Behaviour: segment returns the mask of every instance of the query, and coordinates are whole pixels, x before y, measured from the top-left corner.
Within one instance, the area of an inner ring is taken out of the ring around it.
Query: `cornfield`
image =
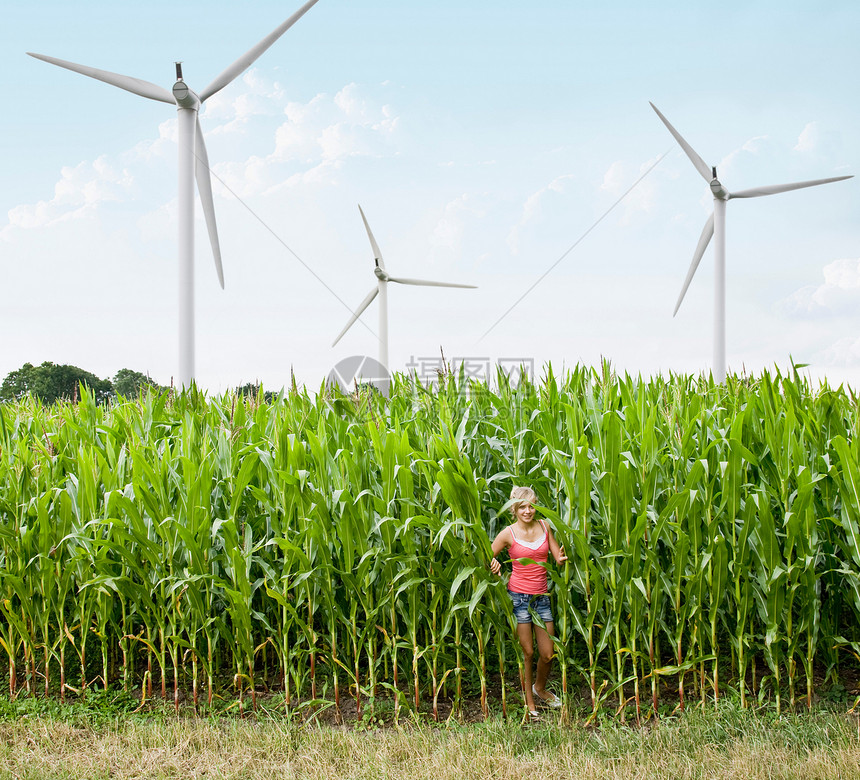
[[[371,392],[289,391],[273,402],[231,395],[155,393],[101,407],[84,391],[81,401],[45,407],[31,400],[0,406],[0,639],[9,694],[82,695],[92,686],[114,686],[203,705],[228,696],[240,710],[257,706],[261,690],[277,690],[288,704],[310,699],[353,700],[359,714],[384,700],[439,715],[440,700],[452,701],[454,714],[471,695],[488,712],[491,685],[507,713],[521,663],[506,586],[488,572],[491,539],[511,519],[503,509],[512,484],[530,484],[570,558],[563,567],[550,566],[556,629],[556,687],[564,698],[638,717],[656,713],[663,697],[679,707],[710,704],[731,693],[745,705],[766,698],[778,707],[812,705],[815,685],[860,658],[860,469],[857,398],[848,390],[812,386],[796,373],[731,378],[722,386],[700,377],[620,378],[606,365],[513,386],[502,373],[491,386],[448,374],[435,389],[396,375],[388,399]]]

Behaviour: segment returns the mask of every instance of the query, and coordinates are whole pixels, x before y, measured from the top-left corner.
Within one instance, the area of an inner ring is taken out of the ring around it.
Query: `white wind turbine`
[[[210,97],[228,85],[248,68],[319,0],[309,0],[281,25],[226,69],[199,94],[195,94],[183,81],[180,63],[176,64],[176,81],[171,91],[146,81],[30,52],[30,56],[82,74],[144,97],[177,106],[178,115],[178,245],[179,273],[179,385],[189,387],[195,375],[194,356],[194,179],[197,183],[220,286],[224,287],[223,272],[215,216],[208,159],[198,115],[200,107]]]
[[[654,105],[649,103],[682,148],[696,169],[709,185],[714,197],[714,212],[705,224],[673,313],[676,314],[710,240],[714,237],[715,251],[714,315],[713,374],[715,381],[722,383],[725,379],[726,371],[725,324],[725,233],[726,203],[731,199],[760,197],[844,180],[853,176],[845,176],[800,182],[765,186],[734,192],[728,191],[717,178],[716,167],[709,167]]]
[[[475,289],[475,285],[470,285],[405,278],[396,278],[389,276],[385,268],[381,253],[360,204],[359,209],[367,232],[374,255],[374,274],[377,279],[377,284],[360,304],[333,343],[333,348],[378,295],[380,299],[379,312],[379,362],[384,369],[389,370],[388,355],[388,321],[387,286],[388,282],[407,285]]]

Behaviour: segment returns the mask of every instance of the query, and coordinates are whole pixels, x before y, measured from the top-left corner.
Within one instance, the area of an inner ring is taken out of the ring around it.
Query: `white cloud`
[[[624,168],[623,164],[620,160],[612,163],[604,175],[603,183],[601,185],[601,189],[612,194],[619,194],[623,191],[624,177]]]
[[[735,166],[745,156],[759,156],[769,149],[770,139],[766,134],[748,139],[740,148],[734,150],[724,157],[717,165],[718,175],[722,181],[725,176],[730,175],[735,171]]]
[[[278,116],[282,114],[285,92],[279,83],[266,79],[262,72],[253,68],[241,78],[241,92],[236,94],[237,87],[229,87],[213,96],[206,101],[202,118],[207,124],[222,122],[206,133],[225,134],[236,132],[243,132],[248,122],[255,117],[264,116]]]
[[[840,367],[860,367],[860,337],[847,336],[838,340],[824,351],[824,359],[827,366]]]
[[[283,91],[277,83],[268,81],[253,70],[241,80],[245,91],[240,94],[216,95],[208,101],[203,118],[207,144],[215,173],[240,195],[261,193],[298,183],[327,183],[346,159],[359,156],[382,156],[390,152],[397,135],[398,117],[389,105],[375,103],[355,84],[348,84],[334,96],[320,94],[304,103],[292,102],[283,107]],[[144,140],[124,152],[62,169],[51,199],[15,206],[8,213],[8,224],[0,228],[0,239],[8,240],[14,229],[32,229],[89,216],[103,203],[130,201],[151,187],[151,198],[162,203],[175,196],[175,189],[164,190],[164,164],[175,159],[177,120],[172,118],[159,124],[157,137]],[[253,147],[270,153],[242,157],[236,146],[225,146],[235,158],[221,162],[212,147],[228,138],[235,139],[250,135]],[[152,217],[160,224],[165,216],[155,213]],[[273,128],[273,118],[276,122],[286,115],[286,121]],[[221,194],[216,182],[215,195]]]
[[[797,290],[778,304],[777,309],[790,316],[813,317],[821,317],[856,312],[860,301],[860,258],[856,259],[841,259],[831,262],[823,268],[824,282],[818,285],[808,285]]]
[[[347,117],[355,121],[366,123],[371,121],[371,114],[374,113],[368,106],[367,102],[359,95],[358,85],[354,83],[350,83],[343,88],[335,95],[334,102],[335,106]]]
[[[101,202],[122,200],[132,188],[135,179],[129,170],[109,161],[106,156],[101,156],[91,163],[83,162],[74,167],[63,167],[54,189],[54,198],[32,204],[21,204],[8,211],[9,222],[0,233],[7,238],[10,230],[17,228],[26,230],[44,227],[58,222],[88,216]]]
[[[446,204],[442,214],[433,228],[430,238],[430,243],[433,249],[450,256],[458,257],[461,253],[464,234],[466,230],[467,222],[483,218],[487,212],[486,205],[482,203],[473,195],[464,193]]]
[[[523,229],[536,222],[542,217],[547,199],[557,197],[565,194],[569,182],[575,178],[571,173],[556,177],[548,185],[533,193],[524,201],[520,219],[513,228],[509,231],[506,242],[512,254],[518,254],[520,238]]]
[[[843,163],[843,146],[841,133],[835,129],[831,129],[817,121],[812,121],[807,124],[801,132],[794,147],[793,151],[808,155],[812,155],[819,159],[830,160],[835,163]]]
[[[399,119],[390,105],[378,104],[366,96],[357,84],[348,84],[333,96],[321,93],[304,103],[289,102],[283,112],[287,119],[274,130],[272,150],[266,157],[252,156],[242,161],[215,165],[216,173],[235,191],[242,195],[254,194],[310,181],[324,183],[350,157],[379,157],[394,153]]]
[[[628,172],[627,168],[622,161],[616,161],[612,163],[605,173],[600,189],[616,197],[620,197],[638,178],[654,165],[658,158],[656,157],[642,163],[638,168],[638,172]],[[631,192],[627,194],[623,202],[624,213],[620,223],[629,224],[631,217],[638,212],[648,213],[654,209],[657,192],[657,184],[655,179],[646,178],[641,180]]]
[[[8,240],[15,229],[29,230],[93,216],[102,204],[126,202],[137,197],[155,170],[161,182],[165,158],[175,158],[177,120],[173,118],[158,125],[158,138],[141,141],[130,149],[112,156],[102,155],[91,162],[83,162],[73,167],[67,166],[62,168],[51,199],[15,206],[8,213],[8,223],[0,231],[0,238]]]
[[[819,126],[817,122],[810,122],[804,128],[799,135],[797,143],[792,150],[799,152],[809,152],[814,151],[818,144],[820,136]]]
[[[796,145],[793,147],[793,151],[812,157],[820,161],[827,161],[836,165],[844,165],[844,146],[842,140],[842,134],[837,130],[831,129],[816,120],[807,124],[799,135]]]
[[[377,143],[381,138],[384,143],[396,131],[398,119],[389,105],[376,106],[361,95],[358,85],[353,83],[346,86],[332,98],[325,94],[319,94],[305,104],[289,103],[285,111],[288,120],[277,129],[275,149],[269,159],[282,161],[295,160],[314,161],[339,159],[359,155],[372,155],[378,154]]]
[[[802,129],[794,142],[783,136],[760,135],[749,139],[740,147],[726,155],[717,165],[721,181],[753,179],[763,172],[782,171],[786,176],[793,166],[808,164],[810,157],[819,163],[828,161],[832,164],[841,162],[841,137],[839,133],[828,129],[815,120],[807,123]]]
[[[173,198],[160,207],[140,216],[136,223],[141,241],[157,240],[176,231],[177,221],[177,198]]]
[[[161,160],[167,157],[175,158],[175,148],[178,126],[175,117],[158,124],[158,139],[147,139],[140,142],[124,155],[130,165],[136,161],[149,163],[156,159]]]

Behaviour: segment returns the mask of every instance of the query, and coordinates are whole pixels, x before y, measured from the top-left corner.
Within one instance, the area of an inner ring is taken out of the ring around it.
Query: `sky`
[[[294,378],[314,389],[345,357],[378,354],[376,301],[333,349],[332,342],[375,283],[372,253],[357,206],[363,207],[391,275],[478,285],[474,290],[389,285],[390,368],[430,377],[441,354],[478,375],[521,361],[541,373],[608,359],[619,372],[643,375],[708,372],[713,338],[713,249],[707,252],[676,317],[671,314],[713,200],[706,185],[648,104],[656,105],[730,189],[860,173],[860,107],[856,99],[860,5],[855,2],[577,2],[488,0],[321,0],[242,76],[206,102],[200,116],[209,155],[226,287],[218,284],[200,208],[196,214],[196,379],[213,394],[252,381],[277,390]],[[173,87],[177,59],[189,86],[197,91],[294,12],[301,0],[238,2],[44,2],[5,7],[0,37],[0,73],[5,107],[0,124],[0,333],[0,378],[28,362],[70,363],[106,378],[128,367],[167,385],[178,372],[177,162],[175,109],[26,56],[28,50]],[[727,221],[727,358],[729,371],[755,372],[804,362],[811,377],[860,387],[860,178],[797,192],[729,203]]]

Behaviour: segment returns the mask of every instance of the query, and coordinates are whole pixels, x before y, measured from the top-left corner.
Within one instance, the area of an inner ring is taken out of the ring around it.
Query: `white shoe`
[[[534,684],[531,689],[536,700],[543,704],[543,705],[554,709],[562,707],[562,703],[558,696],[548,691],[546,697],[541,696],[536,690]]]

